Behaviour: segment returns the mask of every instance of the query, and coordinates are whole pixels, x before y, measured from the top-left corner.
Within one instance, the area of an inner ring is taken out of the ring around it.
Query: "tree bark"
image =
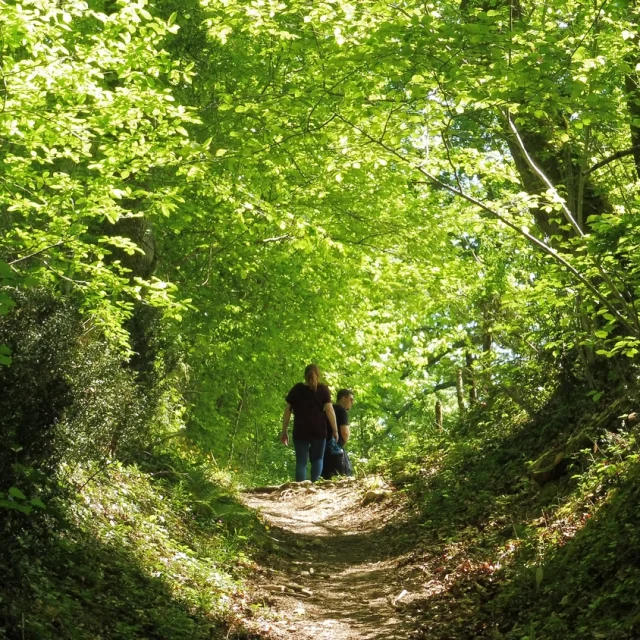
[[[586,220],[591,215],[612,212],[612,207],[605,193],[600,192],[597,187],[584,172],[584,154],[566,144],[560,146],[554,145],[549,136],[538,131],[539,122],[529,120],[518,124],[523,146],[536,165],[555,187],[566,194],[566,203],[573,216]],[[531,167],[523,151],[512,132],[505,116],[504,121],[504,137],[525,190],[529,193],[539,195],[547,191],[547,187]],[[486,0],[461,0],[460,7],[463,19],[470,22],[474,20],[474,10],[479,8],[483,11],[494,10],[500,6],[509,7],[509,31],[513,30],[513,25],[526,18],[519,0],[501,0],[490,2]],[[533,208],[532,213],[541,232],[548,237],[557,236],[566,241],[575,235],[575,231],[564,229],[563,221],[557,221],[556,216],[540,208]],[[565,128],[565,114],[560,112],[548,114],[557,128]],[[524,89],[509,98],[514,103],[526,105],[527,98]],[[640,116],[640,101],[634,105]],[[582,231],[587,230],[581,225]]]
[[[625,77],[625,88],[627,96],[627,106],[631,117],[629,126],[633,152],[634,162],[637,176],[640,178],[640,87],[638,83],[637,74],[628,73]],[[630,20],[634,23],[636,34],[640,34],[637,22],[635,18],[637,6],[636,0],[629,0],[629,14]],[[635,70],[637,65],[640,61],[640,56],[634,55],[627,58],[630,68]]]
[[[456,388],[459,413],[464,416],[466,409],[465,404],[464,393],[463,372],[462,368],[458,368],[457,372],[456,383]]]
[[[231,465],[235,449],[235,443],[242,413],[245,404],[247,391],[247,384],[245,380],[243,384],[243,388],[240,400],[239,401],[234,422],[233,429],[231,435],[231,440],[228,461],[227,466],[230,467]]]
[[[465,370],[469,388],[469,405],[472,406],[477,402],[478,397],[476,379],[474,369],[474,358],[471,353],[467,352],[466,355],[466,368]]]

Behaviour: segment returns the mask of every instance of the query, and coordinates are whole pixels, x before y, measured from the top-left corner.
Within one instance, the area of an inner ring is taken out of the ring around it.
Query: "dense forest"
[[[469,563],[427,607],[441,617],[415,622],[420,638],[635,638],[640,624],[640,547],[637,438],[640,335],[640,73],[640,7],[632,0],[359,0],[0,0],[0,587],[0,639],[269,637],[247,629],[238,611],[257,611],[250,594],[251,566],[270,546],[267,527],[242,502],[238,490],[292,479],[294,455],[278,441],[285,395],[311,361],[318,364],[330,389],[353,389],[351,455],[357,478],[382,477],[412,516],[410,546],[418,555],[434,544],[471,554]],[[465,615],[443,613],[463,598]]]

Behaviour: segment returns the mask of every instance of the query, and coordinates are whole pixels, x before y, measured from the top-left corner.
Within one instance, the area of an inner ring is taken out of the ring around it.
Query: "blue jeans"
[[[307,440],[295,439],[293,440],[296,457],[296,466],[295,477],[296,481],[302,481],[306,479],[306,469],[308,460],[311,459],[311,479],[314,483],[319,478],[322,472],[324,454],[326,439],[316,439]]]

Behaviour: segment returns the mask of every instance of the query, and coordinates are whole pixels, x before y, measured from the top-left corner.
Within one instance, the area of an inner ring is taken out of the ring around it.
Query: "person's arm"
[[[340,436],[341,434],[342,443],[345,444],[349,439],[350,433],[350,429],[348,424],[344,424],[339,426]]]
[[[288,427],[290,420],[292,409],[291,405],[287,402],[285,405],[282,422],[282,430],[280,436],[280,440],[285,446],[289,444],[288,431]]]
[[[326,414],[330,424],[332,431],[332,437],[334,437],[337,443],[338,439],[338,432],[336,418],[332,403],[327,401],[324,406],[324,410]]]

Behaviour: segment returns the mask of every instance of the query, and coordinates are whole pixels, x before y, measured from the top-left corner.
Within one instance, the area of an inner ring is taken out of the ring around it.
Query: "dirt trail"
[[[257,577],[258,584],[271,608],[277,613],[274,620],[265,622],[263,629],[271,638],[289,638],[293,640],[322,639],[342,640],[407,639],[413,625],[401,606],[409,586],[399,570],[403,557],[398,544],[398,522],[393,498],[387,497],[380,501],[362,506],[367,489],[355,482],[342,481],[337,483],[319,484],[290,483],[282,489],[267,493],[247,493],[245,499],[247,505],[259,511],[270,527],[274,548],[265,565],[259,569]]]

